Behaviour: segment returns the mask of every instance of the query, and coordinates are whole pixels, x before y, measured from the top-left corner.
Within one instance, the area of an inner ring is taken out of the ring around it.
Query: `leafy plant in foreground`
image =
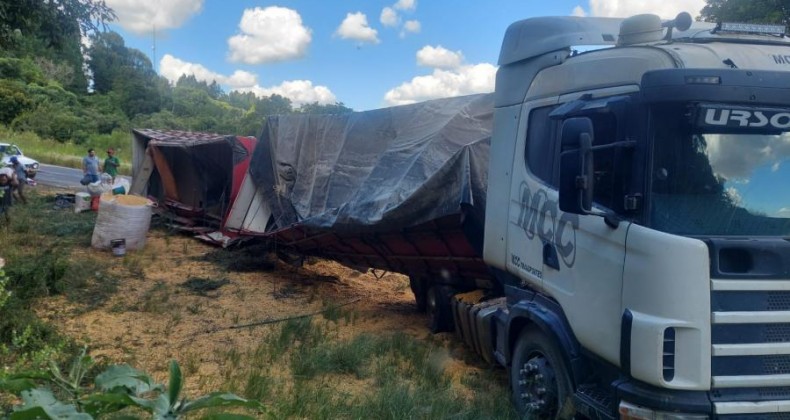
[[[93,387],[84,387],[83,382],[95,361],[83,351],[75,359],[68,373],[63,372],[52,362],[47,372],[22,373],[0,378],[0,390],[18,395],[23,403],[14,408],[9,417],[10,420],[59,419],[89,420],[130,408],[140,409],[150,413],[152,420],[170,420],[181,419],[188,413],[203,409],[227,407],[239,407],[260,411],[264,408],[259,402],[246,400],[233,394],[216,392],[191,400],[182,397],[183,378],[179,365],[173,360],[170,364],[170,375],[168,387],[155,383],[150,376],[127,365],[112,365],[96,376]],[[253,419],[253,417],[236,414],[213,414],[211,419]],[[60,401],[51,388],[56,388],[66,401]]]

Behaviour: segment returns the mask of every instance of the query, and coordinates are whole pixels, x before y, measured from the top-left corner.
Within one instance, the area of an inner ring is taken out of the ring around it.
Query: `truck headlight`
[[[31,164],[30,167],[33,169],[38,169],[39,165],[40,164],[36,162],[36,163]]]
[[[623,401],[621,401],[619,405],[619,414],[621,420],[707,420],[709,416],[701,414],[681,413],[657,411],[639,406]]]

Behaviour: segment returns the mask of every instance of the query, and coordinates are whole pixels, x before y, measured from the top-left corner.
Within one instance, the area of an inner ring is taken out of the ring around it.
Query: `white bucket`
[[[79,192],[75,194],[74,210],[76,214],[80,212],[90,210],[91,206],[91,197],[89,193],[83,192]]]

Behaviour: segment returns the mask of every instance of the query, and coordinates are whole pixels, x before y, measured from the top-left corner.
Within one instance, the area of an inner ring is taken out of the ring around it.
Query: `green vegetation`
[[[706,0],[706,6],[702,9],[700,18],[704,21],[713,22],[737,22],[762,23],[790,25],[790,0],[754,0],[750,1],[732,0]]]
[[[11,209],[11,224],[0,231],[1,252],[6,263],[4,288],[8,293],[0,310],[0,366],[16,369],[39,368],[46,364],[51,357],[73,350],[73,344],[36,316],[33,310],[37,299],[53,295],[65,295],[74,300],[96,304],[112,292],[114,279],[100,267],[95,267],[91,260],[74,260],[70,254],[72,248],[89,244],[95,216],[91,214],[72,214],[66,218],[61,217],[62,211],[53,210],[54,200],[42,198],[33,191],[23,212],[17,206]]]
[[[231,349],[224,356],[224,380],[222,387],[265,404],[274,418],[359,418],[400,419],[405,418],[438,419],[454,418],[465,419],[507,419],[516,417],[503,386],[505,375],[503,371],[483,371],[464,380],[471,395],[461,395],[452,385],[451,376],[445,370],[450,358],[447,349],[437,343],[426,342],[398,332],[373,335],[365,332],[347,339],[339,339],[338,334],[343,324],[342,319],[354,319],[355,315],[341,314],[322,319],[294,319],[272,327],[258,347],[246,353]]]
[[[68,372],[64,373],[57,364],[51,362],[49,369],[30,373],[14,374],[0,380],[0,390],[11,392],[19,396],[23,403],[14,407],[9,418],[13,420],[40,419],[45,420],[68,419],[87,420],[121,412],[125,418],[140,418],[134,415],[140,411],[150,413],[154,420],[179,419],[193,411],[223,407],[241,407],[261,412],[263,407],[259,402],[246,400],[229,393],[214,393],[191,400],[180,397],[184,379],[179,365],[173,360],[170,364],[170,374],[168,388],[156,383],[146,374],[127,365],[112,365],[97,375],[92,386],[84,384],[94,365],[94,360],[83,351],[74,359]],[[253,417],[237,414],[213,414],[211,418],[244,419],[253,419]]]
[[[93,148],[99,151],[98,155],[103,156],[101,152],[111,147],[115,149],[117,155],[121,161],[120,173],[131,176],[131,159],[130,134],[126,132],[116,131],[111,134],[93,134],[82,144],[77,144],[70,142],[60,142],[50,139],[43,139],[33,132],[19,132],[0,126],[0,142],[6,142],[18,145],[23,151],[25,155],[45,163],[67,167],[80,168],[82,159],[86,154],[88,148]]]

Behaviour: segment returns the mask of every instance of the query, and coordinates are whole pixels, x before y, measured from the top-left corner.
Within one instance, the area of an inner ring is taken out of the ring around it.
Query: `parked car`
[[[2,156],[2,167],[11,166],[10,158],[15,155],[21,164],[25,165],[27,176],[31,179],[35,177],[39,168],[39,162],[23,155],[22,151],[17,145],[6,143],[0,143],[0,156]]]

